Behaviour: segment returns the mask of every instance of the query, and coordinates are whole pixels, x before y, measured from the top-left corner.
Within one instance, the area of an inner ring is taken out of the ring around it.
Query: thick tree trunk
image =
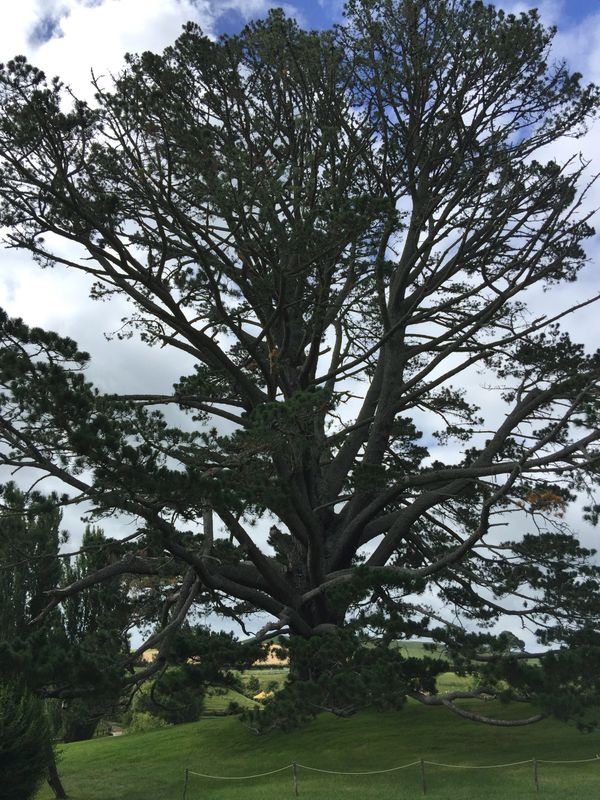
[[[336,635],[343,626],[347,608],[339,606],[335,608],[330,603],[322,603],[313,603],[311,608],[305,610],[305,620],[312,630],[312,635],[307,635],[291,627],[290,632],[297,640],[296,646],[292,643],[290,650],[289,674],[291,678],[301,681],[315,681],[321,673],[329,671],[331,665],[324,660],[321,654],[321,642],[324,646],[327,638]],[[309,653],[301,644],[302,640],[311,642],[312,646]]]
[[[57,800],[66,800],[67,794],[62,784],[57,768],[54,752],[52,752],[51,759],[48,768],[47,782],[53,791]]]
[[[85,741],[93,738],[101,718],[99,715],[94,717],[70,720],[66,725],[63,737],[65,743],[80,741]]]

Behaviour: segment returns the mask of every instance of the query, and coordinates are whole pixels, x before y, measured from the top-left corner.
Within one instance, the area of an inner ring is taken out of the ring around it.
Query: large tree
[[[29,251],[42,266],[61,264],[92,277],[94,298],[127,297],[132,309],[120,334],[193,357],[196,369],[163,394],[109,395],[85,381],[87,358],[70,339],[2,318],[2,463],[59,478],[67,487],[64,502],[82,501],[98,515],[122,513],[139,524],[102,568],[53,591],[50,607],[116,575],[140,575],[164,606],[150,644],[159,648],[157,663],[132,678],[134,682],[163,667],[177,627],[200,601],[236,618],[258,610],[273,618],[257,637],[289,633],[297,687],[311,685],[312,705],[350,712],[361,688],[368,702],[387,684],[394,704],[408,695],[485,720],[434,691],[439,664],[402,659],[392,642],[423,635],[444,643],[457,668],[486,671],[475,697],[508,691],[539,704],[538,720],[549,708],[570,717],[596,701],[598,568],[561,516],[568,505],[589,491],[598,473],[598,355],[590,354],[558,326],[577,307],[543,315],[529,307],[543,288],[556,293],[586,262],[583,244],[592,234],[585,199],[590,183],[583,158],[552,159],[556,141],[581,135],[600,103],[597,90],[548,57],[553,36],[532,12],[515,16],[470,0],[350,0],[343,27],[307,33],[278,11],[235,36],[212,41],[191,24],[165,53],[131,56],[115,82],[98,81],[93,105],[78,100],[19,56],[0,72],[0,218],[9,246]],[[512,619],[527,626],[542,644],[537,667],[492,632]],[[172,405],[196,424],[168,425],[159,409]],[[461,455],[445,457],[433,439],[460,442]],[[465,386],[491,387],[478,409]]]

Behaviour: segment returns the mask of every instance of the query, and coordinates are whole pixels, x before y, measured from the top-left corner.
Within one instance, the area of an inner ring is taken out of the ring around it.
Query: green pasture
[[[257,702],[243,694],[234,690],[224,690],[216,688],[208,689],[205,699],[204,713],[208,715],[222,714],[226,712],[231,702],[236,702],[241,708],[252,708],[257,705]],[[287,669],[275,668],[265,668],[261,669],[251,669],[239,674],[244,686],[248,683],[249,679],[253,677],[257,678],[260,684],[260,691],[266,690],[271,682],[277,683],[277,688],[281,688],[287,677]]]
[[[344,720],[324,714],[295,732],[256,736],[234,717],[207,717],[199,722],[143,733],[105,738],[63,746],[60,767],[71,800],[178,800],[182,798],[184,769],[214,775],[239,776],[267,772],[294,762],[326,770],[356,772],[385,769],[423,759],[449,764],[484,766],[534,758],[552,760],[593,758],[600,749],[600,734],[581,734],[573,727],[553,720],[521,728],[494,728],[465,720],[442,708],[428,708],[410,703],[403,711],[384,713],[367,712]],[[590,763],[554,765],[539,763],[539,792],[535,793],[532,765],[487,769],[456,769],[426,765],[427,797],[450,800],[520,800],[524,798],[592,798],[600,795],[600,758]],[[299,769],[298,797],[308,800],[333,800],[352,798],[368,800],[406,800],[422,797],[420,765],[403,770],[367,776],[332,775]],[[186,800],[294,800],[291,768],[271,776],[241,781],[221,781],[190,775]],[[510,717],[529,713],[522,705],[507,707],[487,702],[483,710],[490,715]],[[44,787],[36,800],[51,800],[50,790]]]
[[[233,701],[243,708],[251,708],[258,704],[243,694],[233,690],[209,689],[206,696],[204,710],[207,715],[222,714],[226,712],[229,705]],[[277,683],[278,689],[282,687],[287,677],[288,672],[287,668],[260,668],[247,670],[238,674],[245,686],[252,677],[257,678],[260,684],[260,691],[266,690],[271,682]],[[470,688],[471,679],[459,676],[450,672],[439,675],[438,682],[439,691],[446,692]],[[436,653],[426,648],[422,642],[407,642],[400,645],[404,655],[412,657],[436,657]]]
[[[287,668],[260,668],[258,669],[249,669],[239,674],[243,683],[247,683],[249,679],[253,677],[257,678],[261,685],[261,689],[265,688],[271,682],[276,682],[280,689],[287,677],[288,673]]]

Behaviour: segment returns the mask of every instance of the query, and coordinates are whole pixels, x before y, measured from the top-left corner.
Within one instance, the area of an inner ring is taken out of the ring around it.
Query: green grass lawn
[[[238,776],[265,772],[296,762],[321,769],[351,771],[384,769],[421,759],[467,765],[497,764],[533,758],[555,760],[593,757],[600,749],[600,734],[582,735],[573,727],[552,721],[518,729],[493,728],[461,719],[442,708],[428,708],[410,703],[402,712],[365,713],[343,720],[326,714],[292,733],[257,737],[233,717],[205,718],[199,722],[150,732],[72,744],[63,747],[60,769],[71,800],[174,800],[182,797],[184,769],[216,775]],[[532,765],[517,767],[476,770],[426,766],[427,797],[449,800],[518,800],[535,797]],[[401,771],[369,776],[337,776],[299,770],[299,796],[308,800],[336,800],[350,797],[368,800],[407,800],[421,797],[420,769],[416,766]],[[186,800],[263,800],[293,798],[292,774],[290,769],[272,776],[244,781],[217,781],[190,775]],[[539,765],[540,798],[586,799],[600,796],[600,759],[587,765]],[[523,706],[502,708],[491,702],[485,706],[486,713],[509,716],[528,713]],[[51,792],[45,787],[36,800],[51,800]]]

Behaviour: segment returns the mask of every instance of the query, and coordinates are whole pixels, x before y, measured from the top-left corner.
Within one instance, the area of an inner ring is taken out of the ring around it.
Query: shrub
[[[136,711],[132,716],[131,722],[128,728],[129,733],[135,733],[144,732],[161,728],[166,727],[170,724],[164,720],[148,712]]]
[[[205,688],[202,682],[196,682],[193,666],[183,665],[183,666],[169,670],[159,677],[151,686],[149,691],[140,695],[138,705],[140,711],[146,712],[171,724],[178,724],[197,721],[200,717],[203,709],[204,703]]]
[[[251,676],[246,683],[245,692],[244,692],[248,697],[252,698],[261,691],[261,687],[260,682],[256,676]]]

